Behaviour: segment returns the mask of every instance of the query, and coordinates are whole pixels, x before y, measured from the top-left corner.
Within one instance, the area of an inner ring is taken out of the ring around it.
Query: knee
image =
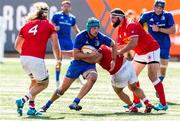
[[[130,85],[130,90],[133,92],[137,90],[138,89],[136,85],[132,85],[131,87]]]
[[[62,96],[63,95],[65,91],[64,91],[60,89],[56,89],[55,93],[56,93],[57,96]]]
[[[87,78],[87,80],[94,84],[96,82],[97,78],[97,74],[95,75],[89,75]]]

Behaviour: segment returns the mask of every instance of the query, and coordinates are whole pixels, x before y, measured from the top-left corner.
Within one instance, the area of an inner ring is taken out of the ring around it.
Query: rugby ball
[[[97,50],[96,49],[96,48],[90,45],[84,45],[81,49],[81,51],[85,54],[89,54]]]

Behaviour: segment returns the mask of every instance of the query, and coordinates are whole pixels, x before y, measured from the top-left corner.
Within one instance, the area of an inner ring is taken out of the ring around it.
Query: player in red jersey
[[[125,45],[123,48],[119,49],[118,53],[119,55],[123,55],[126,52],[133,49],[136,53],[135,58],[134,56],[133,64],[135,68],[136,72],[137,77],[138,76],[144,68],[147,63],[148,67],[148,76],[149,78],[152,82],[155,88],[155,89],[159,96],[160,104],[155,105],[154,108],[154,109],[159,110],[167,110],[168,108],[165,97],[164,89],[160,79],[158,79],[158,73],[160,68],[159,65],[160,57],[159,59],[160,49],[158,43],[153,39],[151,35],[147,33],[137,21],[132,21],[134,20],[128,21],[127,19],[124,14],[124,13],[121,9],[117,8],[116,8],[111,11],[111,22],[113,23],[113,27],[115,28],[118,26],[119,26],[118,35],[118,39],[117,44],[121,45]],[[140,100],[134,95],[135,99],[134,102],[136,103],[140,103]]]
[[[53,51],[56,61],[57,59],[57,64],[61,65],[60,64],[60,53],[58,43],[57,33],[56,33],[54,25],[52,24],[47,20],[49,8],[47,4],[43,2],[37,2],[36,4],[35,2],[33,6],[34,10],[30,13],[29,13],[27,17],[28,21],[21,29],[15,43],[15,49],[19,52],[20,56],[21,64],[26,73],[30,76],[31,82],[29,89],[29,91],[23,98],[16,100],[18,114],[22,115],[22,110],[25,102],[29,100],[29,108],[27,114],[30,115],[41,115],[41,113],[36,111],[34,101],[36,96],[48,86],[49,78],[48,72],[46,68],[44,60],[47,43],[49,38],[51,38]]]
[[[115,66],[113,70],[110,70],[110,67],[112,59],[112,49],[104,45],[102,45],[99,50],[98,50],[100,54],[99,55],[97,58],[85,59],[83,60],[90,63],[99,63],[100,66],[104,69],[108,71],[112,77],[111,82],[114,90],[121,100],[127,104],[129,109],[129,112],[138,112],[138,110],[135,106],[135,104],[131,101],[129,97],[123,90],[127,85],[131,90],[133,92],[143,101],[146,106],[145,113],[150,113],[153,106],[152,105],[146,97],[142,89],[136,86],[136,83],[137,79],[135,71],[133,65],[127,60],[122,56],[117,56]]]

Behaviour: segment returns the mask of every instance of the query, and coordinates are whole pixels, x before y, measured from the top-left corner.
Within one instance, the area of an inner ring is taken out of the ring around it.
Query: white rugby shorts
[[[20,58],[21,64],[26,73],[33,79],[37,80],[38,81],[42,81],[48,78],[49,74],[48,76],[48,72],[45,64],[44,59],[39,58],[31,56],[20,56]]]
[[[111,80],[112,86],[119,88],[123,88],[127,86],[129,85],[127,84],[132,84],[136,82],[137,82],[137,77],[133,66],[131,62],[126,60],[123,64],[121,68],[120,68],[118,72],[116,72],[113,76],[112,74]]]
[[[160,61],[160,49],[157,49],[157,50],[150,52],[144,55],[141,55],[135,54],[134,61],[139,62],[145,64],[155,63],[159,63]]]

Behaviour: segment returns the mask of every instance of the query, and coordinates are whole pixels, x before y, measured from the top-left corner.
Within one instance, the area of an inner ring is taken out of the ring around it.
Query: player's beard
[[[116,22],[114,24],[113,22],[113,27],[116,28],[120,23],[121,22],[119,18],[118,18]]]

